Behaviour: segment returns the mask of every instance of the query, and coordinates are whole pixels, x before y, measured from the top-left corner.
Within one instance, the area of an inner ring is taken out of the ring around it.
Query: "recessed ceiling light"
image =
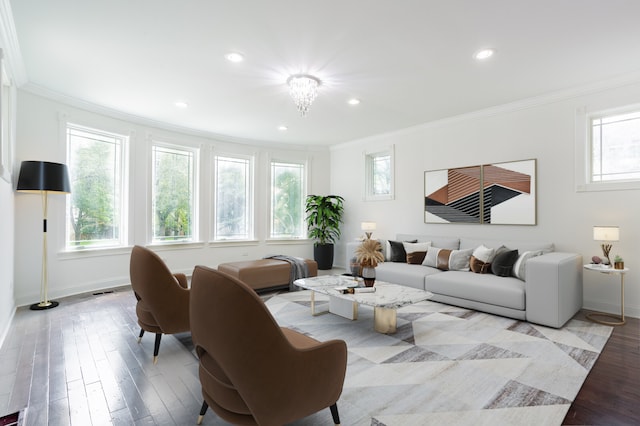
[[[187,108],[188,106],[188,104],[186,102],[182,101],[176,101],[174,105],[179,108]]]
[[[352,105],[356,105],[360,104],[361,101],[358,99],[355,98],[348,100],[348,104]]]
[[[241,54],[236,52],[232,52],[225,55],[225,57],[226,59],[231,62],[238,63],[236,62],[241,62],[244,60],[244,56]]]
[[[280,131],[284,131],[288,130],[288,127],[286,126],[282,125],[278,127],[279,132]]]
[[[479,51],[474,54],[474,58],[478,60],[482,60],[487,59],[492,56],[495,52],[495,50],[493,49],[487,48],[489,49],[483,49]]]

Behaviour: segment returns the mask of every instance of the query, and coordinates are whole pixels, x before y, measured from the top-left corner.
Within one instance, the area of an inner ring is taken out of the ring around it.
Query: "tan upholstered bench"
[[[267,288],[289,286],[290,272],[291,265],[286,261],[274,259],[259,259],[255,260],[223,263],[218,265],[218,270],[228,274],[239,279],[247,284],[255,290],[259,290]],[[305,259],[308,269],[310,277],[317,276],[317,262],[309,259]]]

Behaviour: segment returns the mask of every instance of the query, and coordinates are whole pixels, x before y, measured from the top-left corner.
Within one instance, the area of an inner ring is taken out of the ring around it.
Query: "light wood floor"
[[[20,307],[0,352],[0,416],[27,408],[26,424],[31,425],[189,425],[195,423],[202,402],[196,359],[172,336],[163,336],[158,364],[154,365],[152,359],[154,335],[146,334],[140,345],[136,343],[139,330],[135,314],[135,300],[128,286],[105,294],[88,294],[62,299],[60,307],[47,311],[32,311]],[[608,425],[640,424],[640,320],[629,317],[627,325],[615,328],[612,336],[568,413],[565,423]],[[210,425],[226,424],[209,409],[203,424]]]

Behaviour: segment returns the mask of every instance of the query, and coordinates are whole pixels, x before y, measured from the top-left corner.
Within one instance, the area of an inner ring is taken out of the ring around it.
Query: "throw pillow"
[[[389,253],[389,261],[394,262],[406,262],[406,252],[404,248],[403,242],[389,240],[388,243],[390,248]],[[408,241],[409,242],[416,243],[418,240]]]
[[[491,263],[487,262],[484,262],[478,259],[475,256],[471,255],[469,263],[471,271],[475,273],[479,273],[483,274],[492,272],[491,271]]]
[[[473,250],[472,249],[460,250],[453,250],[430,247],[427,251],[425,258],[422,265],[434,267],[443,270],[469,271],[469,260]]]
[[[437,259],[439,251],[443,249],[435,247],[434,247],[429,247],[427,251],[424,259],[422,263],[423,266],[427,266],[435,268],[437,267]]]
[[[446,249],[440,249],[437,256],[436,265],[437,269],[439,269],[445,271],[449,270],[449,258],[452,252],[452,250]]]
[[[491,262],[496,253],[496,250],[492,248],[489,248],[483,245],[481,245],[474,250],[472,254],[477,260],[487,263]]]
[[[470,258],[474,249],[466,249],[464,250],[452,250],[449,259],[449,270],[462,271],[470,271],[469,264]]]
[[[410,263],[414,262],[415,264],[415,259],[420,258],[420,260],[416,263],[420,264],[423,260],[427,250],[430,246],[432,242],[418,242],[420,243],[402,242],[406,253],[406,263]],[[412,262],[409,261],[409,255],[416,252],[423,254],[417,257],[414,256],[412,259]]]
[[[491,267],[493,274],[503,277],[507,277],[511,275],[513,267],[518,257],[518,250],[506,250],[496,255],[492,262]]]
[[[415,252],[407,253],[406,258],[407,263],[410,264],[422,264],[426,254],[426,251],[413,251]]]
[[[537,256],[541,255],[543,251],[526,251],[519,255],[513,267],[513,271],[512,272],[515,277],[520,279],[524,281],[526,274],[526,262],[530,259]]]

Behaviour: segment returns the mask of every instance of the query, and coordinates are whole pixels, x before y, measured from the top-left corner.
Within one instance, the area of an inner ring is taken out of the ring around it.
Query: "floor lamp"
[[[60,303],[48,300],[47,245],[47,216],[48,192],[71,193],[68,175],[67,166],[63,164],[40,161],[22,161],[16,190],[21,192],[40,193],[42,197],[43,217],[43,230],[41,292],[41,301],[29,307],[33,310],[43,310],[56,307]]]

